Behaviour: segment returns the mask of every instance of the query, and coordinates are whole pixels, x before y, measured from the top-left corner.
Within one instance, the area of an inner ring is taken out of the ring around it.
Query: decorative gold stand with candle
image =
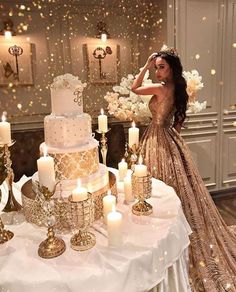
[[[109,129],[111,128],[107,129],[107,131],[104,131],[96,130],[97,133],[101,134],[101,140],[100,138],[101,148],[101,152],[104,166],[105,164],[106,166],[106,160],[108,148],[107,143],[107,139],[105,135],[107,133],[112,129]]]
[[[133,144],[132,147],[129,147],[129,145],[127,142],[125,145],[125,153],[124,155],[128,164],[130,168],[130,169],[134,170],[134,165],[137,163],[139,154],[140,152],[140,150],[137,144]]]
[[[28,222],[35,224],[39,226],[42,226],[46,219],[46,215],[41,205],[42,205],[38,195],[38,186],[34,183],[32,185],[32,180],[28,180],[22,187],[21,191],[22,195],[22,200],[23,212],[25,217]],[[56,219],[56,223],[54,227],[60,232],[65,230],[64,229],[66,225],[68,228],[68,232],[72,228],[71,223],[68,217],[69,203],[68,198],[64,198],[62,203],[60,198],[53,197],[52,199],[54,203],[54,214]],[[111,172],[109,172],[109,184],[103,188],[97,191],[92,193],[94,201],[95,211],[95,220],[99,220],[103,214],[103,197],[106,195],[109,188],[111,189],[113,195],[117,196],[117,190],[116,179],[115,175]]]
[[[87,231],[94,221],[94,205],[93,201],[92,194],[88,192],[87,198],[79,201],[74,201],[71,194],[68,199],[69,203],[68,209],[69,207],[68,215],[69,219],[74,230],[80,230],[75,234],[73,235],[70,241],[71,245],[71,248],[77,251],[83,251],[87,250],[91,248],[95,245],[96,241],[95,235]]]
[[[53,191],[49,191],[48,187],[42,186],[38,186],[39,191],[43,196],[44,197],[43,208],[47,215],[47,224],[48,228],[47,239],[40,243],[38,251],[38,255],[43,258],[47,259],[56,257],[60,255],[65,251],[66,247],[65,243],[61,238],[55,237],[55,235],[53,227],[55,223],[55,216],[53,215],[53,211],[54,203],[51,199],[55,191],[55,188]]]
[[[21,210],[22,207],[21,206],[17,201],[14,196],[13,190],[12,187],[14,179],[14,173],[12,167],[11,168],[12,162],[10,157],[10,153],[9,146],[10,148],[13,144],[14,146],[15,141],[13,141],[9,144],[1,144],[0,147],[1,148],[0,152],[3,153],[4,157],[4,162],[6,169],[7,175],[6,182],[7,180],[8,190],[8,199],[6,204],[3,210],[1,211],[6,212],[17,211]]]
[[[128,163],[129,161],[129,165],[133,171],[134,169],[134,165],[137,161],[138,160],[138,156],[139,136],[139,130],[135,125],[134,120],[132,123],[132,128],[131,126],[128,130],[128,143],[126,143],[125,150],[125,155],[127,158]]]
[[[138,215],[150,215],[153,211],[151,204],[147,203],[145,200],[151,197],[152,187],[151,177],[150,174],[148,174],[144,176],[136,176],[134,172],[131,177],[132,183],[132,192],[134,195],[137,200],[139,201],[132,206],[132,210],[133,214]]]

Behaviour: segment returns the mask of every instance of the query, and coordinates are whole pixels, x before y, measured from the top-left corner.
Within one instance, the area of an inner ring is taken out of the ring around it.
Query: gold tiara
[[[173,48],[171,48],[164,44],[161,48],[160,51],[160,53],[164,53],[175,56],[179,56],[178,55],[177,51]]]

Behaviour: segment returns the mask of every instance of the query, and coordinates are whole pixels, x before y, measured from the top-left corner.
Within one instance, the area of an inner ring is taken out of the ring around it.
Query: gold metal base
[[[7,213],[10,212],[15,211],[19,211],[23,208],[22,207],[17,201],[14,196],[12,189],[8,191],[10,192],[9,193],[7,202],[3,210],[2,211]]]
[[[14,234],[14,233],[8,230],[2,230],[4,231],[0,232],[0,244],[2,244],[8,241],[13,238]]]
[[[152,214],[153,210],[153,208],[150,204],[145,201],[138,201],[137,203],[132,206],[132,213],[139,216],[143,216],[141,215],[147,216],[151,214]]]
[[[57,237],[52,237],[54,238],[48,238],[39,244],[38,255],[43,258],[47,259],[52,258],[59,256],[64,253],[65,249],[66,251],[66,246],[64,241],[61,239]]]
[[[0,244],[2,244],[8,241],[12,238],[13,238],[14,234],[14,233],[10,231],[5,229],[1,217],[0,218]]]
[[[85,232],[79,231],[79,233],[77,233],[73,236],[72,237],[70,241],[71,245],[71,248],[77,251],[83,251],[87,250],[91,248],[95,245],[96,241],[95,235],[93,233],[89,232]]]

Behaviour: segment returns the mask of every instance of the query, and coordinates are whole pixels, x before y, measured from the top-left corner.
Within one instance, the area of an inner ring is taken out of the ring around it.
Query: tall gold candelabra
[[[50,191],[47,187],[43,186],[39,186],[39,183],[38,186],[39,191],[43,196],[44,201],[42,204],[42,206],[47,216],[47,224],[48,230],[47,235],[47,239],[40,243],[38,251],[38,255],[43,258],[47,259],[56,257],[60,255],[65,251],[66,247],[65,243],[62,239],[55,236],[54,229],[53,227],[56,221],[54,214],[54,203],[51,199],[55,192],[55,187],[53,191]]]
[[[103,161],[103,164],[106,165],[106,160],[108,148],[107,143],[107,139],[105,135],[107,133],[110,131],[110,127],[106,132],[102,131],[96,130],[97,133],[101,134],[100,145],[101,143],[101,153]]]
[[[1,217],[0,218],[0,244],[2,244],[10,240],[14,235],[14,233],[10,231],[5,229]],[[0,149],[0,185],[3,183],[7,176],[5,163],[4,162],[4,149],[2,146]],[[1,201],[2,195],[1,188],[0,191],[0,203]]]
[[[14,173],[12,167],[11,168],[12,162],[10,157],[10,153],[9,146],[10,148],[13,144],[14,146],[15,141],[13,141],[9,144],[1,144],[0,147],[1,148],[3,149],[4,157],[4,164],[6,168],[7,177],[6,179],[8,187],[8,199],[6,204],[3,210],[1,211],[6,212],[17,211],[21,210],[22,206],[18,203],[14,196],[12,185],[13,185],[14,177]]]

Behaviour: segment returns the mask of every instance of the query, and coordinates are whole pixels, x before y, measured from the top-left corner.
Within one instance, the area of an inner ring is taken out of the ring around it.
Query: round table
[[[0,291],[21,292],[50,292],[54,291],[59,292],[71,291],[76,292],[142,292],[147,291],[157,286],[159,291],[174,292],[179,291],[184,292],[189,290],[189,285],[187,271],[187,259],[190,229],[182,210],[180,201],[173,189],[157,179],[152,179],[152,197],[147,201],[153,205],[153,214],[149,216],[136,216],[131,213],[132,204],[124,205],[123,183],[118,182],[118,202],[117,209],[123,213],[123,227],[124,243],[122,247],[116,248],[108,247],[106,227],[102,220],[96,221],[91,231],[96,235],[97,242],[94,248],[83,252],[76,252],[69,247],[70,234],[60,234],[67,246],[66,252],[59,257],[48,260],[40,258],[37,253],[40,242],[46,238],[46,228],[36,226],[24,221],[19,224],[15,224],[14,217],[11,225],[5,226],[16,234],[13,239],[0,246]],[[20,188],[29,178],[23,177],[18,183],[14,184],[14,193],[20,202]],[[6,189],[4,183],[1,187],[3,195],[2,209],[6,196]],[[6,214],[0,214],[4,221]],[[116,174],[117,170],[109,169]]]

